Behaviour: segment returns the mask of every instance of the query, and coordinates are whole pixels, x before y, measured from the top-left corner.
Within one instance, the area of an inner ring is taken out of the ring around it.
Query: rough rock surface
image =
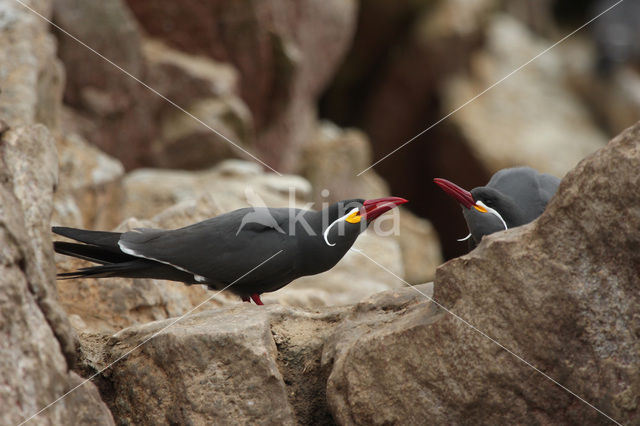
[[[57,162],[54,142],[46,127],[39,125],[24,125],[5,130],[0,141],[0,351],[0,399],[4,405],[0,413],[0,424],[15,424],[35,414],[80,382],[80,378],[68,369],[75,361],[75,335],[64,312],[56,300],[53,259],[49,227],[53,193],[57,177]],[[40,414],[35,420],[42,424],[114,424],[111,415],[101,400],[94,385],[89,382],[81,392],[74,393]]]
[[[277,349],[271,333],[267,312],[259,307],[241,305],[230,311],[211,311],[191,316],[165,330],[176,320],[172,319],[127,329],[115,335],[108,344],[110,350],[107,362],[114,360],[152,336],[151,340],[112,369],[106,376],[115,390],[112,405],[118,420],[138,424],[157,424],[167,422],[173,424],[247,424],[265,422],[271,424],[292,424],[293,410],[288,402],[284,382],[276,361]]]
[[[318,126],[311,142],[307,145],[302,166],[301,174],[307,178],[313,187],[313,201],[318,205],[354,198],[377,198],[390,195],[386,182],[374,172],[356,176],[372,163],[372,156],[370,142],[364,133],[355,129],[342,129],[330,122],[321,122]]]
[[[565,85],[566,74],[561,56],[556,51],[549,51],[499,84],[499,89],[491,90],[469,104],[452,116],[451,120],[458,126],[472,151],[491,173],[503,168],[526,164],[542,172],[561,177],[584,157],[602,146],[606,141],[606,137],[593,123],[588,111],[580,105],[580,101]],[[506,15],[498,15],[493,17],[487,31],[487,48],[472,56],[470,75],[452,79],[445,90],[444,99],[447,112],[455,109],[544,50],[552,42],[543,42],[516,20]]]
[[[65,88],[65,102],[88,119],[78,123],[87,126],[74,129],[108,153],[115,156],[128,166],[141,163],[150,150],[149,145],[156,133],[152,111],[158,100],[154,95],[116,67],[66,35],[58,33],[58,53],[65,66],[68,83]],[[140,30],[134,18],[122,0],[103,2],[89,2],[74,0],[54,0],[54,22],[137,79],[145,80],[145,65],[142,54]]]
[[[2,14],[0,45],[0,61],[2,68],[0,75],[0,85],[2,92],[0,99],[0,118],[10,125],[29,125],[39,121],[53,130],[57,130],[60,118],[62,92],[64,81],[64,72],[59,60],[55,56],[55,39],[49,32],[47,23],[17,2],[7,2],[0,6]],[[51,0],[33,0],[24,2],[26,5],[44,16],[51,16]]]
[[[381,327],[347,344],[345,361],[336,365],[329,378],[328,397],[337,422],[347,424],[413,423],[425,418],[436,424],[460,424],[473,419],[474,424],[518,423],[565,424],[603,424],[609,420],[489,340],[489,336],[622,424],[634,424],[640,421],[639,393],[640,361],[638,278],[640,267],[640,195],[638,191],[640,160],[640,124],[635,125],[568,173],[545,213],[534,223],[486,237],[477,249],[440,267],[435,280],[435,299],[470,325],[447,313],[432,323],[425,315]],[[488,335],[483,336],[472,325]]]
[[[419,311],[429,316],[427,299],[413,289],[403,288],[381,293],[351,307],[329,308],[313,312],[277,305],[259,307],[243,304],[207,311],[178,320],[172,319],[128,328],[110,337],[88,336],[84,341],[85,367],[91,369],[100,368],[130,352],[127,356],[101,375],[100,382],[105,398],[118,422],[142,424],[174,423],[213,424],[333,424],[325,395],[326,379],[332,361],[322,352],[326,341],[343,341],[345,333],[352,338],[377,324],[391,322],[405,316],[408,311]],[[417,286],[422,293],[430,294],[431,285]]]
[[[55,55],[55,43],[46,22],[18,3],[5,1],[0,7],[0,57],[1,61],[0,84],[2,91],[0,98],[0,381],[0,424],[17,424],[36,413],[80,382],[82,378],[68,369],[75,363],[76,338],[66,315],[56,300],[53,258],[49,228],[49,223],[58,173],[55,144],[50,131],[41,122],[56,131],[59,124],[63,76],[62,69]],[[71,395],[35,417],[33,421],[38,424],[113,424],[112,416],[102,402],[95,386],[89,382],[81,392]],[[51,1],[26,1],[29,7],[46,16],[50,16]]]

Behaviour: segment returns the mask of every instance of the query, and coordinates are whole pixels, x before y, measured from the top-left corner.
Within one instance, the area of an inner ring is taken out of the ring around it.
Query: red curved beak
[[[364,213],[361,213],[362,218],[370,222],[372,221],[381,215],[397,206],[408,202],[408,200],[402,198],[396,197],[382,197],[384,198],[373,199],[364,201]]]
[[[434,181],[440,188],[457,201],[461,204],[468,209],[475,205],[475,202],[471,193],[455,184],[445,179],[435,178]]]

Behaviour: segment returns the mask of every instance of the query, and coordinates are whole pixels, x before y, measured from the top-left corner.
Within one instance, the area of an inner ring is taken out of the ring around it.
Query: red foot
[[[243,296],[242,299],[243,302],[249,302],[250,304],[250,298],[245,296]]]
[[[260,295],[258,294],[253,294],[252,293],[251,298],[256,304],[257,305],[264,305],[260,298]]]

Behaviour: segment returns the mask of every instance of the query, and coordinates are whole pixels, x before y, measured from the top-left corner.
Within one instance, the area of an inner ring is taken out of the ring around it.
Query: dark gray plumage
[[[139,229],[123,233],[92,231],[60,227],[54,227],[52,232],[85,243],[54,242],[56,252],[103,264],[58,275],[62,278],[95,277],[121,277],[167,279],[192,284],[206,284],[210,289],[220,290],[233,283],[229,290],[246,300],[250,297],[260,305],[260,293],[274,291],[302,276],[316,274],[330,269],[343,257],[361,232],[379,215],[407,200],[390,197],[376,200],[347,200],[336,203],[321,211],[264,207],[239,209],[177,230]],[[347,213],[351,213],[352,223],[346,220]]]
[[[450,182],[443,179],[435,179],[436,183],[446,192],[457,200],[462,206],[463,214],[470,233],[470,242],[471,248],[478,244],[484,235],[529,223],[539,217],[556,191],[560,181],[557,177],[540,173],[529,167],[517,167],[500,170],[494,174],[487,185],[467,191]]]

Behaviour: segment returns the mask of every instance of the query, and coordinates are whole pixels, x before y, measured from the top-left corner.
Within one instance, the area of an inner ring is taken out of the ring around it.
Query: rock
[[[237,95],[237,71],[227,64],[219,63],[207,57],[188,55],[170,48],[158,41],[146,40],[142,45],[148,69],[149,78],[154,88],[177,104],[186,109],[190,115],[168,103],[159,103],[157,115],[162,118],[157,139],[153,142],[150,163],[160,167],[195,169],[207,167],[227,158],[251,158],[245,151],[252,150],[254,139],[251,115],[245,104]],[[209,129],[211,128],[231,140],[233,144]],[[199,120],[205,123],[209,128],[205,127]]]
[[[166,320],[128,328],[111,337],[85,336],[83,351],[87,365],[93,369],[99,369],[131,351],[126,357],[101,374],[100,379],[109,405],[119,423],[154,424],[165,422],[204,424],[245,424],[259,422],[269,424],[328,424],[333,422],[325,394],[326,376],[331,363],[324,357],[323,348],[329,341],[344,339],[344,335],[384,322],[396,320],[414,306],[424,306],[424,298],[414,290],[404,288],[379,294],[352,307],[328,308],[313,313],[279,305],[259,307],[242,304],[211,310],[179,319]],[[417,287],[429,295],[430,285]]]
[[[133,77],[146,81],[146,67],[142,51],[140,30],[133,16],[122,0],[103,2],[87,2],[75,0],[54,0],[54,22],[118,66],[108,62],[91,50],[64,34],[58,37],[60,57],[66,68],[68,84],[66,85],[64,97],[66,103],[88,119],[83,122],[86,127],[79,129],[84,137],[121,161],[127,168],[146,163],[150,150],[150,143],[157,133],[154,123],[154,110],[161,99],[137,82]]]
[[[81,136],[72,133],[59,138],[57,143],[60,174],[57,189],[54,200],[54,211],[52,222],[55,225],[92,229],[111,229],[122,221],[122,208],[123,200],[122,179],[124,175],[124,169],[121,162],[105,154],[93,146],[89,145]]]
[[[409,405],[429,393],[430,381],[416,383],[414,377],[419,375],[425,363],[438,361],[425,358],[420,354],[428,343],[420,339],[423,333],[435,322],[442,319],[442,315],[430,301],[433,290],[431,283],[411,289],[402,289],[395,292],[387,292],[376,295],[356,306],[352,315],[337,325],[331,336],[326,340],[322,353],[322,364],[331,367],[327,382],[327,400],[334,419],[338,424],[421,424],[426,417],[421,414],[429,408]],[[396,392],[402,386],[404,391]]]
[[[62,90],[64,83],[64,71],[56,55],[55,39],[49,32],[49,24],[29,10],[18,3],[6,3],[0,7],[2,14],[2,21],[0,41],[0,61],[2,68],[0,75],[0,85],[2,92],[0,99],[0,119],[12,126],[23,125],[30,125],[38,121],[55,131],[59,126]],[[25,3],[45,17],[51,16],[51,1],[38,0]]]
[[[541,172],[561,177],[581,159],[604,144],[607,138],[592,122],[590,115],[565,85],[566,74],[563,70],[563,59],[552,49],[502,82],[495,90],[490,90],[449,118],[458,126],[472,151],[491,174],[503,168],[527,164]],[[551,44],[538,39],[516,20],[505,15],[498,15],[492,19],[487,32],[487,47],[472,58],[470,76],[460,76],[452,79],[445,90],[444,97],[447,111],[455,109],[535,56]]]
[[[57,176],[57,166],[54,141],[45,126],[39,125],[16,126],[4,132],[0,142],[0,277],[0,350],[4,355],[0,359],[0,399],[4,402],[0,415],[0,424],[16,424],[38,413],[38,420],[50,424],[114,424],[111,415],[100,399],[96,387],[90,383],[84,384],[83,393],[75,393],[39,413],[39,411],[63,395],[80,381],[78,376],[68,370],[75,361],[76,340],[67,317],[57,303],[54,280],[54,266],[49,227],[49,219],[52,208],[52,196]]]
[[[129,0],[129,4],[141,24],[150,35],[186,52],[207,55],[217,60],[233,64],[238,69],[241,95],[251,111],[256,132],[256,144],[260,158],[281,171],[295,170],[302,145],[310,139],[315,125],[315,101],[331,76],[349,44],[355,26],[357,2],[334,0],[319,3],[314,1],[285,2],[274,0],[239,5],[222,1],[189,1],[173,7],[160,7],[149,2]]]
[[[400,246],[405,273],[404,277],[407,282],[411,284],[418,284],[434,280],[436,268],[443,262],[442,253],[439,242],[437,233],[430,222],[416,216],[407,210],[401,210],[399,222],[399,234],[396,238]]]
[[[76,117],[71,124],[70,130],[78,132],[109,154],[118,158],[128,168],[152,165],[165,167],[202,168],[231,157],[250,157],[245,153],[207,128],[203,123],[220,133],[245,150],[252,149],[253,137],[251,117],[246,107],[237,95],[237,73],[231,66],[203,57],[194,57],[171,49],[157,41],[143,39],[135,19],[124,2],[116,1],[105,3],[87,4],[73,0],[55,0],[55,19],[58,24],[77,36],[117,65],[113,65],[65,35],[60,36],[60,55],[66,66],[70,82],[66,89],[65,100],[74,110]],[[64,13],[72,8],[77,14]]]
[[[112,362],[145,341],[141,350],[135,350],[105,374],[113,389],[111,405],[119,422],[142,424],[156,424],[166,422],[177,424],[243,424],[265,422],[271,424],[295,424],[292,408],[288,402],[284,382],[276,361],[277,349],[271,333],[268,313],[260,308],[240,305],[234,309],[221,312],[212,311],[190,316],[174,325],[175,319],[167,320],[127,329],[115,335],[107,344],[109,351],[105,362]]]
[[[568,173],[544,214],[531,224],[487,236],[475,250],[438,268],[435,284],[435,299],[453,314],[438,309],[438,317],[426,314],[427,307],[415,309],[395,321],[345,332],[346,336],[325,347],[326,359],[335,359],[326,390],[335,420],[341,424],[415,423],[427,419],[435,424],[465,424],[472,417],[475,424],[518,424],[533,421],[543,424],[602,424],[609,419],[515,357],[522,358],[620,423],[633,424],[640,418],[638,404],[639,353],[637,272],[640,268],[640,215],[637,171],[640,166],[640,124],[635,125]],[[496,342],[513,352],[507,353]]]
[[[373,160],[369,141],[365,134],[360,131],[353,129],[344,130],[329,122],[321,122],[318,126],[312,142],[306,147],[302,169],[302,174],[311,182],[313,189],[313,201],[318,205],[325,203],[331,203],[346,199],[357,198],[371,199],[389,195],[389,189],[385,182],[375,172],[367,173],[357,177],[357,174],[369,166]]]
[[[202,171],[192,172],[173,170],[141,169],[128,174],[124,181],[126,200],[123,210],[126,216],[142,218],[152,218],[166,209],[183,202],[191,203],[208,194],[214,204],[214,210],[205,212],[201,220],[229,211],[253,204],[265,204],[269,206],[286,206],[290,197],[302,206],[304,201],[310,198],[311,187],[307,181],[299,177],[291,175],[280,176],[269,173],[263,173],[259,165],[238,160],[227,160],[215,167]]]

